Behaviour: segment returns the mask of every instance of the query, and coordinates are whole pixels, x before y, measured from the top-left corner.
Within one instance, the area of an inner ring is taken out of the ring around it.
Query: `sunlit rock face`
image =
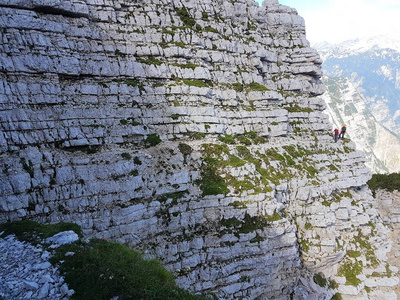
[[[336,292],[346,299],[363,299],[381,296],[388,300],[396,296],[392,288],[398,281],[395,270],[389,274],[386,254],[390,249],[388,231],[379,217],[374,199],[365,184],[370,177],[363,153],[355,150],[355,144],[344,140],[334,143],[324,101],[319,96],[325,91],[321,81],[321,60],[306,40],[304,22],[294,9],[281,5],[276,1],[265,1],[262,7],[251,1],[58,1],[0,1],[1,43],[0,71],[1,115],[0,122],[1,178],[0,221],[29,218],[44,222],[70,221],[80,224],[86,236],[121,241],[146,252],[148,256],[160,258],[176,276],[179,285],[194,292],[211,293],[225,299],[330,299]]]
[[[356,144],[358,149],[365,152],[367,160],[366,164],[373,173],[392,173],[400,171],[400,154],[398,150],[400,145],[400,41],[383,36],[352,40],[335,45],[324,43],[316,45],[323,60],[323,71],[324,75],[322,79],[328,89],[323,98],[327,104],[329,116],[339,129],[343,124],[347,124],[348,130],[347,134]]]

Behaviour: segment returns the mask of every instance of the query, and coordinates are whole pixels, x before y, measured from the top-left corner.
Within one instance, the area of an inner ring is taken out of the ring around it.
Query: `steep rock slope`
[[[328,104],[329,112],[334,122],[340,126],[344,123],[351,123],[349,127],[349,135],[356,143],[358,149],[366,152],[368,160],[367,164],[374,173],[398,172],[400,170],[399,155],[397,150],[400,144],[399,118],[400,112],[399,84],[400,80],[400,41],[383,36],[366,39],[351,40],[335,45],[325,43],[316,46],[324,62],[323,67],[324,74],[323,81],[327,86],[327,92],[323,97]]]
[[[400,256],[400,240],[399,236],[400,230],[400,191],[389,191],[380,189],[376,191],[375,199],[376,198],[378,204],[378,208],[380,215],[381,215],[385,225],[387,225],[390,229],[390,235],[393,242],[393,246],[391,251],[388,256],[389,258],[389,262],[399,268],[400,266],[399,258]],[[397,284],[396,291],[398,297],[400,294],[400,286]]]
[[[396,172],[400,170],[400,154],[398,150],[400,146],[400,138],[388,129],[379,123],[373,114],[373,110],[368,107],[368,101],[361,86],[362,80],[354,77],[348,78],[323,76],[323,81],[327,87],[327,91],[322,97],[326,102],[328,106],[328,113],[336,127],[340,129],[345,123],[347,126],[347,137],[356,143],[357,149],[361,150],[366,154],[367,160],[366,164],[373,173],[379,173]]]
[[[374,201],[365,183],[370,178],[363,153],[356,151],[353,143],[333,143],[324,101],[318,97],[325,90],[320,80],[321,60],[305,39],[304,21],[295,10],[273,1],[265,1],[262,8],[252,1],[115,1],[97,0],[52,2],[44,0],[18,1],[0,0],[1,46],[1,110],[0,114],[1,180],[0,221],[28,218],[49,222],[70,221],[79,223],[87,236],[119,240],[162,259],[168,268],[175,272],[179,285],[195,292],[212,292],[223,298],[266,299],[307,299],[328,298],[338,290],[346,299],[395,298],[392,286],[398,284],[397,269],[388,265],[386,255],[390,248],[387,230],[379,218]]]

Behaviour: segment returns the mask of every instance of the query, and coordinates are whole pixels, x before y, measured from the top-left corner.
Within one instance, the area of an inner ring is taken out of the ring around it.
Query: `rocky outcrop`
[[[68,299],[74,294],[73,290],[69,289],[63,278],[60,274],[58,268],[52,266],[49,260],[51,254],[40,246],[34,246],[26,242],[20,242],[12,235],[4,237],[0,235],[0,249],[2,254],[0,258],[0,297],[5,300],[10,299]]]
[[[53,5],[46,1],[12,2],[0,0],[1,73],[0,147],[2,151],[0,221],[30,218],[45,222],[71,221],[80,224],[86,236],[119,240],[160,259],[175,273],[179,285],[194,292],[213,293],[222,298],[265,299],[325,299],[338,292],[346,299],[393,297],[392,286],[398,282],[394,269],[389,275],[386,254],[391,249],[387,230],[379,218],[373,199],[365,183],[370,178],[363,153],[356,151],[354,143],[333,143],[324,101],[319,96],[325,91],[321,81],[321,60],[306,40],[303,20],[294,9],[281,5],[276,1],[264,1],[262,8],[252,1],[161,1],[157,0],[127,1],[62,1]]]
[[[390,264],[392,264],[398,268],[400,268],[400,264],[399,260],[400,254],[400,241],[399,237],[400,231],[400,191],[389,191],[380,189],[375,192],[375,197],[378,204],[378,209],[384,223],[390,230],[390,237],[393,242],[392,249],[388,256]],[[396,290],[397,296],[400,296],[400,288],[397,284]]]

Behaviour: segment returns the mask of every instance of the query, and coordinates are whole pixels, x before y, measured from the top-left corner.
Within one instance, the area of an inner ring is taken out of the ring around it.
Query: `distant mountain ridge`
[[[358,148],[366,153],[369,161],[367,164],[374,173],[391,172],[398,172],[400,168],[400,157],[398,149],[400,148],[400,40],[381,36],[373,38],[352,40],[335,45],[325,43],[315,45],[323,60],[323,80],[328,89],[323,97],[328,104],[329,113],[332,120],[338,127],[345,123],[349,123],[349,135],[356,143]]]

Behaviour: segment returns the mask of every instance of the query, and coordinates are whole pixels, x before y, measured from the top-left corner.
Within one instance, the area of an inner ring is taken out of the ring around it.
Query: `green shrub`
[[[342,300],[343,299],[340,293],[336,293],[332,296],[331,300]]]
[[[258,91],[265,92],[263,91],[268,91],[270,90],[263,85],[256,82],[251,82],[248,87],[248,90],[251,91]]]
[[[182,154],[186,156],[191,154],[193,150],[190,145],[183,143],[179,143],[178,148]]]
[[[137,60],[138,62],[150,65],[155,65],[159,66],[159,65],[163,64],[163,62],[153,57],[151,57],[147,59],[141,58],[137,58]],[[127,84],[129,84],[128,82]]]
[[[202,20],[206,21],[210,20],[208,18],[208,13],[203,11],[202,14]]]
[[[129,175],[134,176],[138,176],[139,174],[138,170],[134,169],[136,170],[132,170],[129,174]]]
[[[128,153],[125,152],[121,154],[122,158],[126,159],[127,160],[133,159],[132,158],[132,156]]]
[[[226,135],[224,136],[220,136],[219,139],[221,142],[229,144],[235,144],[235,140],[233,136],[231,135]]]
[[[372,191],[376,191],[378,189],[385,189],[389,191],[398,190],[400,190],[400,173],[394,173],[390,174],[373,174],[372,177],[367,183]]]
[[[251,145],[252,143],[248,138],[242,135],[238,135],[237,138],[240,143],[246,145]]]
[[[200,187],[203,196],[210,195],[227,194],[229,191],[227,185],[222,177],[217,174],[217,171],[215,167],[208,165],[206,165],[202,167],[201,174],[201,178],[196,181],[196,182]]]
[[[142,162],[139,157],[135,156],[133,161],[135,161],[133,162],[137,165],[142,165]]]
[[[282,216],[275,210],[273,214],[272,215],[268,215],[266,216],[266,220],[269,222],[274,222],[282,219]]]
[[[244,89],[243,84],[237,82],[232,84],[233,89],[237,92],[242,92]]]
[[[311,112],[314,111],[310,108],[306,107],[305,108],[301,107],[297,104],[295,105],[286,107],[287,111],[290,112]]]
[[[327,280],[320,274],[314,274],[313,279],[313,281],[321,287],[325,287],[327,283]]]
[[[159,144],[160,142],[161,144],[161,140],[157,133],[156,135],[155,133],[153,134],[148,135],[148,136],[145,141],[151,146],[155,146]]]
[[[217,29],[211,26],[207,26],[203,29],[206,31],[215,33],[219,33]]]
[[[178,15],[182,21],[185,25],[186,26],[190,27],[194,27],[196,23],[196,22],[193,17],[191,17],[189,13],[186,8],[187,7],[184,7],[180,8],[175,8],[175,10]]]
[[[110,299],[116,297],[120,299],[145,299],[160,300],[167,299],[171,300],[180,299],[205,299],[200,297],[194,296],[176,286],[173,275],[164,268],[158,260],[144,260],[141,254],[121,244],[99,240],[92,240],[88,243],[77,243],[61,246],[58,250],[56,255],[52,259],[52,263],[60,263],[60,270],[65,279],[69,287],[75,290],[74,299],[90,300],[105,299]],[[65,252],[74,252],[74,256],[65,256]]]
[[[304,227],[306,230],[310,230],[314,228],[313,227],[311,223],[307,222],[306,222]]]

